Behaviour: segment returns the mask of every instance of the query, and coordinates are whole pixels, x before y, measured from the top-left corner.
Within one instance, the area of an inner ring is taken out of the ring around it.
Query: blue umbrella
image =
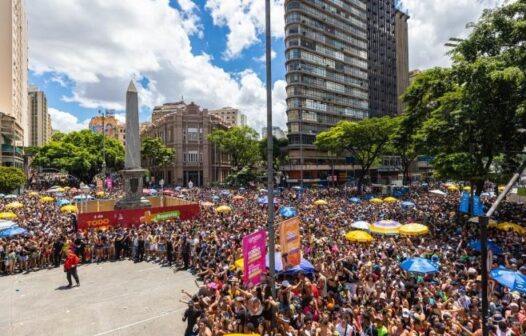
[[[237,190],[241,191],[245,191],[247,189],[243,187],[241,187]]]
[[[214,195],[210,198],[214,201],[216,201],[220,199],[220,197],[216,195]]]
[[[224,191],[221,191],[221,195],[225,196],[229,196],[231,194],[230,191],[226,190],[222,190]]]
[[[492,251],[494,255],[501,255],[503,252],[502,248],[499,246],[494,242],[490,240],[488,240],[487,244],[487,248],[491,250],[493,250]],[[470,248],[476,251],[481,252],[481,244],[480,240],[472,240],[468,245]]]
[[[438,266],[427,259],[419,257],[413,257],[405,260],[400,264],[401,268],[405,271],[415,273],[431,273],[438,272]]]
[[[17,226],[17,224],[15,222],[11,221],[0,221],[0,230],[4,230],[9,228]]]
[[[266,195],[264,196],[262,196],[257,198],[257,202],[260,204],[268,204],[268,196]],[[273,200],[274,205],[275,204],[277,204],[277,200],[275,197]]]
[[[27,233],[27,230],[24,229],[17,226],[15,226],[4,230],[0,231],[0,238],[12,237],[18,235]]]
[[[526,293],[526,276],[518,272],[513,271],[508,269],[504,267],[498,267],[500,268],[494,269],[490,272],[490,276],[496,281],[500,284],[508,288],[512,291],[517,291],[522,293]]]
[[[284,271],[281,256],[281,252],[275,252],[275,271],[279,273],[286,274],[309,273],[311,274],[314,273],[314,266],[307,260],[302,257],[299,265],[295,266],[288,270]],[[266,266],[269,267],[269,253],[266,256]]]
[[[349,197],[349,201],[355,203],[361,203],[361,200],[359,198],[355,197],[351,197],[350,199]]]
[[[285,218],[290,218],[296,216],[297,216],[297,212],[294,208],[290,207],[282,207],[280,210],[280,215]]]
[[[403,201],[405,202],[401,202],[401,206],[404,207],[411,207],[415,206],[415,203],[408,201]]]
[[[71,203],[69,200],[65,199],[59,199],[61,200],[57,200],[56,204],[60,207]]]

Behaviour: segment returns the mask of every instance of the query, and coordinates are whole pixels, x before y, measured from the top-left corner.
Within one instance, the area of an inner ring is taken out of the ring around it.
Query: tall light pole
[[[274,204],[273,200],[274,192],[273,155],[272,115],[272,89],[271,66],[271,28],[270,17],[271,15],[270,0],[265,0],[265,19],[266,31],[265,35],[266,41],[266,77],[267,123],[267,184],[268,206],[268,217],[267,224],[269,244],[270,287],[272,291],[272,297],[276,299],[276,291],[274,283],[275,271],[275,243],[274,220]]]

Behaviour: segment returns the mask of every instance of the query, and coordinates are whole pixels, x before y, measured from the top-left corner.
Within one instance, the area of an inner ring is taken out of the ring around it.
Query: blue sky
[[[140,117],[142,121],[148,120],[153,106],[183,98],[210,109],[226,106],[238,107],[248,116],[249,124],[259,130],[264,125],[265,97],[264,40],[264,0],[258,0],[92,0],[88,1],[52,0],[28,0],[27,4],[29,32],[30,83],[39,86],[46,93],[54,127],[66,132],[83,128],[99,108],[114,108],[123,119],[124,92],[130,79],[138,80],[142,107]],[[465,23],[477,19],[483,8],[494,5],[494,1],[456,0],[406,0],[405,4],[411,16],[409,28],[411,68],[425,68],[449,64],[442,44],[451,36],[463,36]],[[283,127],[285,123],[285,101],[283,23],[283,0],[272,0],[273,48],[273,107],[275,124]]]

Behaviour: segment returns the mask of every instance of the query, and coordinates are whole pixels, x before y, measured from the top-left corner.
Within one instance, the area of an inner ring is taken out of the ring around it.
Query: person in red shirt
[[[72,278],[72,275],[76,282],[78,288],[80,285],[79,277],[77,271],[77,266],[79,263],[79,259],[72,250],[68,250],[67,258],[66,259],[64,265],[64,270],[67,274],[68,288],[72,288],[72,281],[71,276]]]

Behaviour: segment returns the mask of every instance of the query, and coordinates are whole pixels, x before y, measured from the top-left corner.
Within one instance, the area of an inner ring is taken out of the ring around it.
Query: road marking
[[[99,336],[106,335],[122,330],[141,324],[146,322],[160,318],[179,311],[186,309],[186,307],[182,307],[180,308],[162,313],[156,316],[151,317],[143,320],[138,321],[128,324],[103,332],[95,334],[94,336]]]

